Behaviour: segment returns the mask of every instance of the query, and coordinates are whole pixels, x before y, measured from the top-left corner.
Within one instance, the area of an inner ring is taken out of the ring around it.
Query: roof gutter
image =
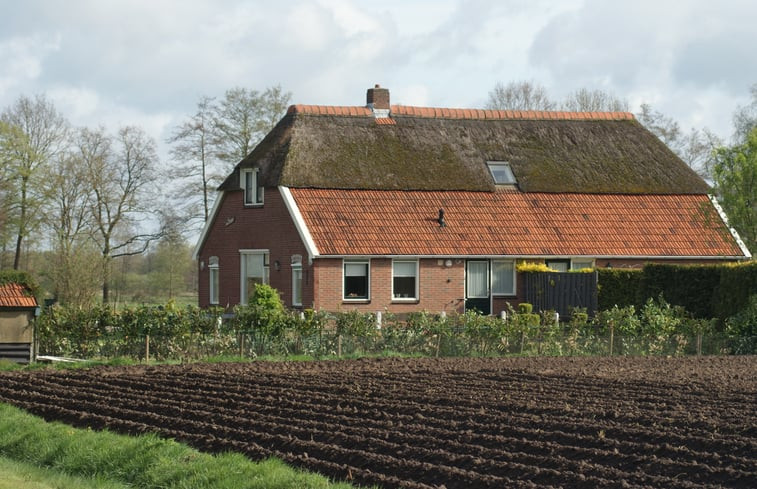
[[[491,254],[479,255],[459,255],[449,254],[427,255],[371,254],[339,255],[336,254],[332,255],[320,255],[315,258],[408,258],[431,259],[449,258],[458,259],[566,259],[575,258],[598,259],[624,259],[647,260],[669,260],[673,261],[696,260],[744,260],[752,257],[750,255],[727,256],[725,255],[703,255],[681,256],[659,255],[529,255],[519,254],[513,255],[505,254],[495,255]]]
[[[292,218],[299,235],[306,248],[308,255],[308,263],[312,264],[313,259],[319,257],[318,250],[296,202],[289,188],[285,186],[279,186],[278,188],[287,209]]]

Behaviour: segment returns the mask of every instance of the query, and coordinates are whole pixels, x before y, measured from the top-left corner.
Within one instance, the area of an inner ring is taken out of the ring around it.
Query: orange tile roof
[[[547,255],[657,257],[735,257],[744,255],[706,195],[648,195],[525,193],[516,191],[480,192],[450,191],[393,191],[316,189],[292,188],[291,191],[320,255]],[[439,208],[445,210],[446,227],[441,228],[437,221]]]
[[[420,107],[397,105],[392,105],[389,113],[393,116],[408,116],[430,118],[461,119],[523,120],[634,120],[634,115],[629,112],[578,112],[556,111],[524,111],[468,109]],[[342,116],[374,116],[370,108],[361,106],[333,106],[311,105],[293,105],[288,108],[287,114],[331,115]]]
[[[27,288],[22,285],[14,283],[9,283],[5,284],[0,284],[0,307],[10,307],[17,308],[36,307],[37,305],[36,299],[32,296]]]

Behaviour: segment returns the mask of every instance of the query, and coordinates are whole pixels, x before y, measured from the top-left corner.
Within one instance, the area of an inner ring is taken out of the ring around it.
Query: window
[[[492,293],[495,295],[515,295],[515,262],[511,260],[492,260]]]
[[[301,265],[292,265],[292,306],[302,306],[302,269]]]
[[[343,268],[344,279],[343,290],[343,296],[345,300],[369,300],[369,261],[344,261]]]
[[[219,261],[217,256],[211,256],[208,261],[209,265],[209,304],[219,304]]]
[[[247,304],[248,300],[254,293],[256,283],[265,284],[269,284],[269,255],[267,250],[240,250],[241,274],[241,290],[240,296],[242,304]]]
[[[241,171],[240,180],[241,186],[244,190],[244,205],[257,205],[263,203],[263,187],[258,185],[258,169],[243,169]]]
[[[558,272],[568,272],[570,265],[570,260],[566,260],[562,259],[563,260],[546,260],[546,266]]]
[[[590,268],[594,268],[594,261],[590,259],[573,259],[571,262],[571,270],[578,270]]]
[[[509,164],[505,162],[488,162],[487,165],[496,185],[515,185],[517,182]]]
[[[418,296],[418,260],[394,260],[392,272],[393,273],[392,286],[392,296],[394,300],[404,300],[406,299],[417,300]]]

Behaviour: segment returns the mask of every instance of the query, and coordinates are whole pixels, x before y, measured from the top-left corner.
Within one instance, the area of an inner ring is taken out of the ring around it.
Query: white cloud
[[[13,91],[17,89],[22,88],[30,82],[37,79],[42,72],[42,64],[47,56],[59,49],[59,40],[54,37],[50,39],[45,39],[40,36],[33,35],[26,37],[15,37],[4,40],[0,39],[0,93]]]

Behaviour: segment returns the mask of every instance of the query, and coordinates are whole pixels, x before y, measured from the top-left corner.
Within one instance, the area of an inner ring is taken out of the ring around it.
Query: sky
[[[377,84],[390,89],[392,104],[470,108],[483,107],[495,83],[530,80],[544,86],[555,101],[581,88],[604,90],[628,101],[634,113],[643,102],[677,121],[684,130],[708,128],[726,140],[731,136],[733,111],[749,102],[749,87],[757,82],[757,28],[757,2],[751,0],[445,0],[284,0],[274,1],[195,0],[0,0],[0,111],[22,96],[45,94],[75,126],[103,126],[114,131],[124,125],[138,125],[156,139],[162,157],[168,159],[167,139],[177,125],[193,114],[200,96],[222,97],[227,88],[240,87],[262,91],[275,84],[292,93],[292,104],[364,105],[366,89]]]

